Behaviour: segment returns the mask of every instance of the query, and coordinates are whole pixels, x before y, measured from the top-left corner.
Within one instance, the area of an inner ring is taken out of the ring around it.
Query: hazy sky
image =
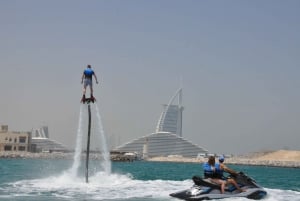
[[[286,148],[300,150],[300,93],[300,1],[296,0],[201,1],[195,0],[131,0],[93,1],[53,0],[49,1],[29,0],[0,0],[0,89],[1,93],[0,110],[0,124],[8,124],[11,131],[28,131],[42,125],[48,125],[51,138],[74,148],[79,115],[80,99],[82,94],[81,75],[87,64],[92,64],[101,84],[95,86],[94,93],[101,112],[105,133],[112,139],[112,143],[123,143],[154,132],[163,104],[167,103],[179,87],[182,79],[184,112],[183,117],[183,137],[213,152],[220,153],[245,153],[254,151]]]

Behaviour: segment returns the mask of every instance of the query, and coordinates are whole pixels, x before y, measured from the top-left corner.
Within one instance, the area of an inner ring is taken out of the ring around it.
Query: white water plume
[[[85,113],[87,112],[86,107],[82,104],[81,103],[79,117],[79,122],[77,132],[76,143],[75,152],[73,160],[74,160],[73,163],[72,167],[70,170],[71,174],[73,177],[77,177],[77,175],[80,164],[82,149],[82,143],[84,124],[87,115]]]
[[[91,135],[91,139],[96,138],[96,140],[91,140],[97,150],[99,150],[101,155],[100,159],[100,164],[98,163],[100,167],[93,167],[97,170],[103,171],[107,174],[111,174],[111,165],[110,156],[103,127],[102,121],[98,106],[94,104],[89,105],[91,106],[95,105],[95,107],[90,107],[91,111],[92,123]],[[88,104],[81,104],[80,108],[78,128],[77,131],[76,144],[72,167],[66,172],[75,179],[78,175],[78,171],[82,162],[82,160],[83,142],[86,142],[85,135],[88,129]]]
[[[101,163],[102,168],[104,169],[105,173],[110,174],[111,172],[111,167],[110,154],[107,145],[107,143],[104,131],[102,122],[100,113],[97,104],[95,104],[96,112],[96,120],[95,125],[96,123],[96,129],[95,133],[96,135],[99,139],[101,144],[100,149],[102,154],[103,160]]]

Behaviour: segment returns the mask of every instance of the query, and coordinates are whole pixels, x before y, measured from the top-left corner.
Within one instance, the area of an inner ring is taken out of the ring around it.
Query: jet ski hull
[[[236,180],[242,189],[246,190],[245,192],[241,192],[233,187],[227,188],[223,194],[221,193],[220,186],[210,182],[209,180],[201,178],[197,176],[192,177],[194,182],[196,184],[189,189],[177,192],[170,194],[170,196],[184,200],[191,200],[195,201],[202,200],[206,200],[219,199],[237,197],[243,197],[251,199],[258,200],[263,198],[268,194],[264,189],[257,185],[255,181],[249,177],[243,174],[237,176]]]
[[[267,193],[262,189],[250,189],[245,192],[233,194],[231,193],[226,193],[222,194],[219,192],[212,192],[207,194],[203,193],[205,194],[192,195],[190,189],[186,190],[175,193],[170,194],[170,196],[184,200],[193,201],[207,200],[218,199],[230,198],[237,197],[243,197],[255,200],[259,200],[265,197]]]

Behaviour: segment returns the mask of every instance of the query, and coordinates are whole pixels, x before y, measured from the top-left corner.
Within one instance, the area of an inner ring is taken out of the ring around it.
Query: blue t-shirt
[[[216,163],[215,166],[216,170],[216,174],[222,178],[225,177],[223,175],[224,171],[225,170],[221,169],[220,163]]]
[[[86,68],[84,71],[85,78],[87,78],[92,79],[92,74],[93,76],[94,72],[91,68]]]

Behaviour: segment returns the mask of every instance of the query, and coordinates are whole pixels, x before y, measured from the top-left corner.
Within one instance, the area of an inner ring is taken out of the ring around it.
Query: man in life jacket
[[[215,166],[217,177],[227,182],[225,183],[227,184],[231,184],[235,186],[239,191],[243,192],[246,190],[241,189],[234,179],[232,178],[227,178],[224,176],[224,172],[226,172],[234,176],[238,174],[237,172],[227,167],[224,163],[225,158],[222,154],[219,158],[219,163],[216,163]]]
[[[245,190],[241,189],[235,181],[234,179],[224,177],[223,172],[225,171],[232,174],[237,174],[235,171],[228,168],[223,164],[222,164],[224,161],[224,157],[222,158],[220,158],[222,162],[218,163],[215,163],[215,158],[214,156],[210,156],[208,159],[208,162],[203,164],[204,173],[204,177],[212,182],[220,185],[222,195],[225,191],[225,186],[229,184],[233,184],[236,188],[242,192]]]
[[[91,65],[87,65],[87,67],[84,71],[82,77],[81,84],[84,84],[83,95],[81,102],[85,102],[85,98],[86,90],[87,86],[90,86],[90,89],[91,97],[90,97],[93,101],[95,98],[93,96],[93,83],[92,76],[94,76],[97,84],[98,84],[98,82],[97,77],[95,73],[91,67]]]
[[[215,165],[215,157],[213,156],[211,156],[208,158],[208,162],[207,162],[203,164],[204,176],[205,179],[209,179],[212,182],[220,185],[221,187],[221,193],[224,193],[225,189],[226,181],[221,179],[219,174],[217,173]]]

